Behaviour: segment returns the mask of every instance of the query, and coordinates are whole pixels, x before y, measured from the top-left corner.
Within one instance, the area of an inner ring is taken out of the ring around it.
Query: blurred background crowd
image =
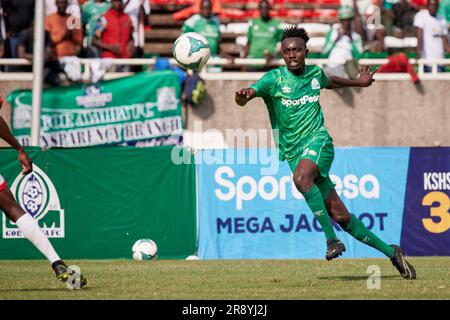
[[[210,67],[210,71],[227,69],[245,71],[271,68],[269,62],[275,58],[280,58],[279,45],[282,29],[288,24],[297,24],[305,27],[311,37],[309,44],[310,58],[326,58],[331,59],[324,69],[329,74],[352,77],[357,73],[357,61],[361,58],[390,58],[390,63],[381,71],[390,72],[415,72],[408,62],[408,58],[441,59],[447,57],[450,50],[448,35],[450,23],[450,0],[240,0],[194,0],[45,0],[45,80],[46,84],[59,85],[60,73],[69,74],[69,79],[77,80],[77,58],[122,58],[171,57],[172,43],[183,32],[197,32],[205,36],[210,43],[212,55],[229,59],[229,63],[221,68]],[[0,11],[0,57],[5,58],[23,58],[32,60],[35,0],[2,0]],[[236,57],[245,58],[266,58],[268,63],[265,67],[233,65]],[[4,65],[1,72],[31,72],[31,66],[16,66]],[[118,67],[105,63],[104,68],[120,71],[140,71],[142,67]],[[446,72],[446,65],[438,65],[438,72]],[[425,72],[430,71],[431,66],[425,66]]]

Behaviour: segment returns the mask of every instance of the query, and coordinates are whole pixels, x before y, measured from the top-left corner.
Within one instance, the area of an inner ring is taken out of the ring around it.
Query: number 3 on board
[[[422,219],[423,227],[428,231],[432,233],[443,233],[450,229],[450,215],[449,211],[450,207],[450,200],[449,196],[445,193],[438,191],[428,193],[423,199],[422,204],[424,206],[430,206],[430,217],[437,217],[441,220],[439,222],[435,222],[430,218],[426,218]],[[436,202],[440,205],[432,208],[431,205]]]

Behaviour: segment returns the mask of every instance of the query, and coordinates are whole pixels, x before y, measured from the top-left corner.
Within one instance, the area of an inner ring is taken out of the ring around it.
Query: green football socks
[[[325,234],[326,240],[333,239],[338,239],[335,233],[332,225],[331,220],[328,215],[325,205],[324,200],[318,187],[314,184],[312,188],[308,192],[302,193],[308,205],[314,214],[314,215],[320,224]]]
[[[383,253],[389,257],[393,257],[394,253],[394,249],[388,245],[380,239],[373,233],[367,229],[361,221],[355,216],[351,213],[351,219],[347,226],[343,229],[358,240],[376,249]]]

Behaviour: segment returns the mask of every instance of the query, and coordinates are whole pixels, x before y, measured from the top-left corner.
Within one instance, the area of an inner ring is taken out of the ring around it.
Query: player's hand
[[[32,162],[25,150],[21,149],[20,149],[18,153],[18,160],[22,167],[22,174],[25,175],[26,175],[32,172]]]
[[[255,90],[251,88],[244,88],[235,92],[235,101],[238,105],[243,106],[254,96]]]
[[[371,85],[375,80],[374,78],[373,80],[373,75],[375,74],[378,69],[379,68],[375,69],[372,73],[370,66],[361,66],[359,70],[359,76],[358,80],[360,84],[361,87],[367,87]]]

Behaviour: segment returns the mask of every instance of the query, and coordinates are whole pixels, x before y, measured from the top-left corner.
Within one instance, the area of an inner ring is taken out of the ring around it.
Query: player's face
[[[305,61],[306,55],[307,57],[308,50],[305,43],[303,39],[297,37],[295,38],[287,38],[282,41],[281,45],[282,55],[287,67],[291,71],[300,71],[304,69]]]
[[[270,8],[268,2],[264,1],[259,4],[260,15],[263,20],[268,20],[269,18],[269,12]]]

